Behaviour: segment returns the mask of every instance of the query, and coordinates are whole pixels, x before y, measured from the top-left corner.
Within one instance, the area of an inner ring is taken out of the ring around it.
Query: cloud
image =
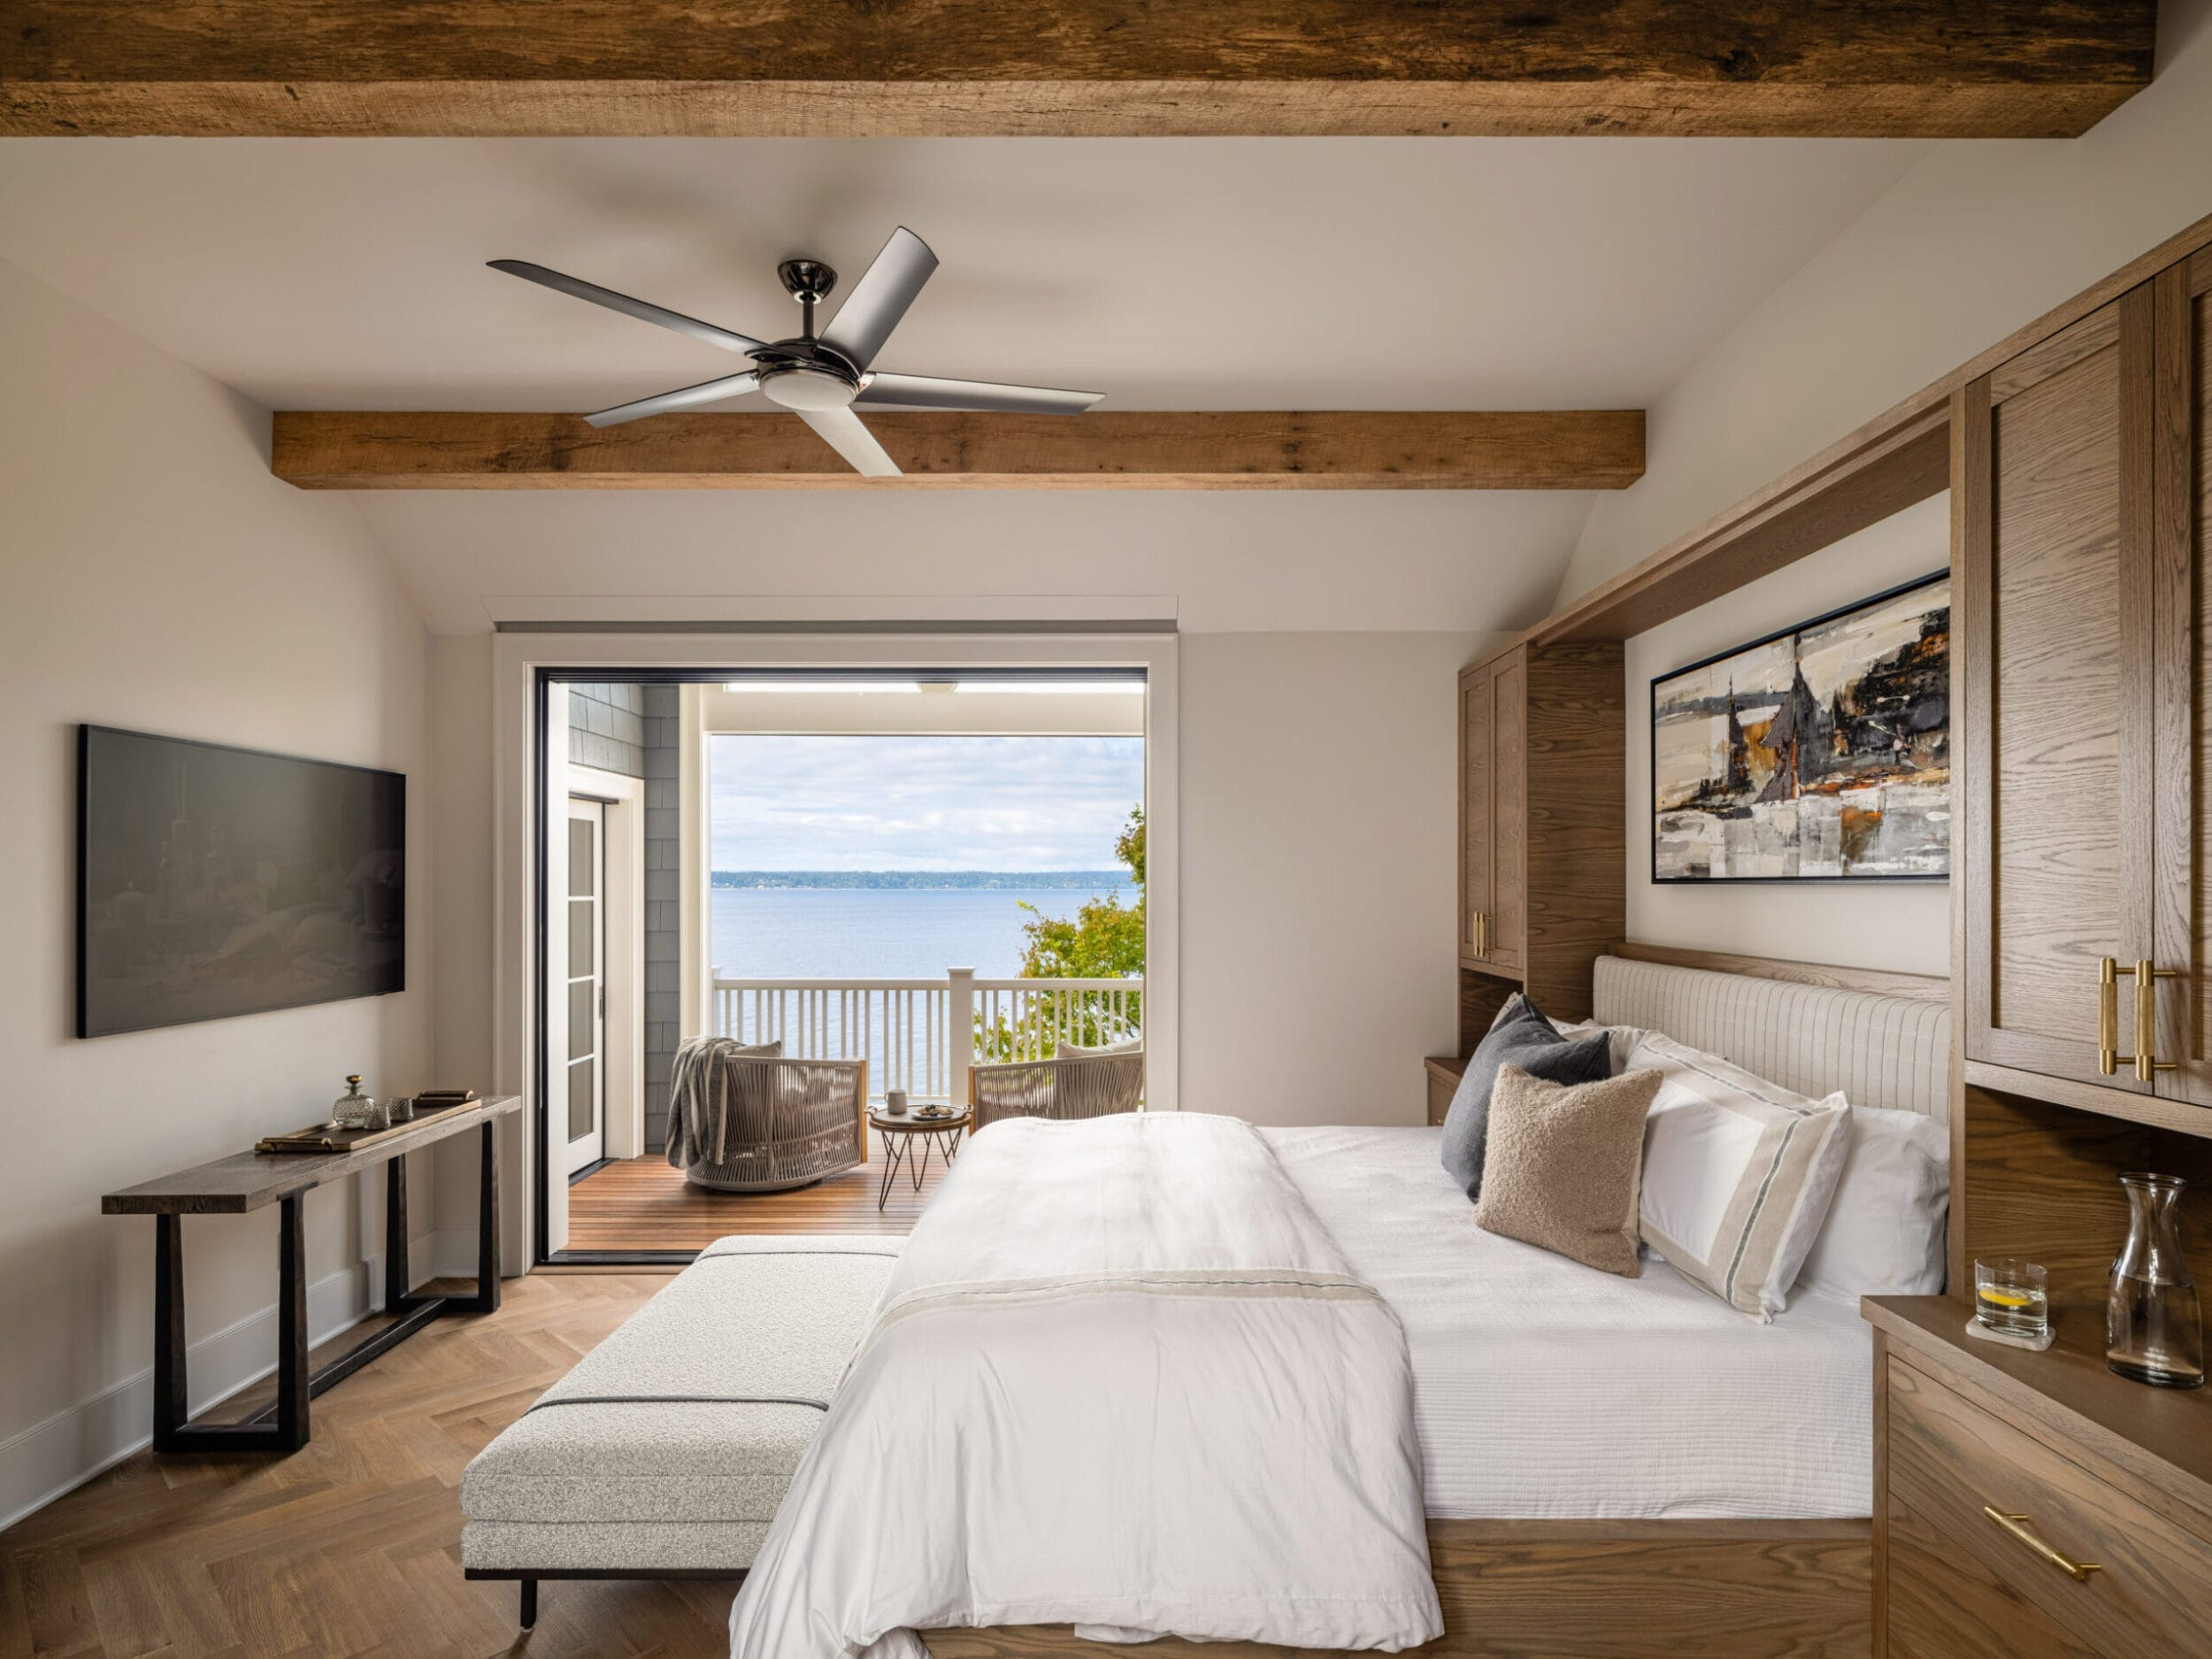
[[[751,870],[1107,870],[1117,866],[1112,843],[1143,795],[1143,741],[1136,737],[718,735],[710,741],[711,867]]]

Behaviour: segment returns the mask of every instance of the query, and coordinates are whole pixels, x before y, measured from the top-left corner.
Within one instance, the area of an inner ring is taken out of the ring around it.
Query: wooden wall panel
[[[1527,963],[1530,861],[1528,811],[1531,777],[1529,724],[1532,717],[1529,664],[1525,655],[1501,663],[1493,677],[1493,741],[1491,849],[1493,863],[1492,901],[1482,956],[1490,966],[1505,972],[1524,972]]]
[[[1957,1133],[1962,1155],[1955,1168],[1953,1226],[1967,1275],[1975,1258],[2018,1255],[2046,1265],[2055,1310],[2061,1317],[2100,1321],[2112,1261],[2125,1236],[2128,1210],[2116,1178],[2124,1170],[2149,1170],[2183,1176],[2193,1184],[2183,1201],[2185,1243],[2201,1279],[2212,1270],[2212,1140],[2136,1125],[2022,1096],[1967,1086]]]
[[[1626,803],[1624,787],[1626,709],[1623,648],[1618,641],[1587,641],[1529,649],[1526,950],[1525,974],[1528,993],[1546,1012],[1563,1020],[1586,1018],[1590,1010],[1592,965],[1624,937]]]

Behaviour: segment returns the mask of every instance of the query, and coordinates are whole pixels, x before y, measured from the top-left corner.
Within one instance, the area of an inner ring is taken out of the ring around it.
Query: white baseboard
[[[4,1529],[150,1444],[154,1377],[150,1366],[74,1406],[69,1407],[0,1441],[0,1529]],[[197,1414],[273,1371],[277,1308],[274,1303],[189,1345],[188,1360],[188,1408]],[[380,1305],[383,1261],[380,1253],[311,1283],[306,1300],[311,1345],[322,1343],[357,1323]],[[409,1256],[418,1279],[446,1274],[445,1262],[456,1255],[455,1239],[466,1240],[466,1275],[474,1274],[475,1235],[472,1228],[463,1233],[435,1232],[411,1239]]]
[[[427,1269],[418,1269],[420,1278],[457,1278],[474,1280],[478,1269],[479,1234],[473,1225],[461,1229],[442,1229],[417,1240],[412,1247],[417,1252],[411,1259],[417,1263],[427,1262]]]

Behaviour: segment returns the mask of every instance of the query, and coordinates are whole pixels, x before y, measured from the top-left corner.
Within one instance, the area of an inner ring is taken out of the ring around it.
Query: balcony
[[[969,1068],[978,1062],[1052,1059],[1062,1041],[1089,1046],[1139,1035],[1144,981],[1141,979],[982,979],[969,969],[951,969],[941,979],[749,979],[724,977],[718,969],[712,980],[713,1033],[749,1044],[782,1041],[787,1057],[814,1059],[863,1058],[868,1062],[870,1094],[878,1101],[895,1088],[918,1100],[966,1101]]]

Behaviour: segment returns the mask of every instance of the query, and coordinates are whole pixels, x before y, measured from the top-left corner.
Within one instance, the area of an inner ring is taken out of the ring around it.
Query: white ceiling
[[[589,409],[732,371],[728,354],[484,269],[488,258],[523,257],[756,335],[796,332],[797,312],[773,275],[780,257],[825,257],[850,285],[895,223],[922,234],[943,263],[880,361],[905,372],[1104,388],[1108,408],[1641,408],[1932,148],[1905,142],[1470,140],[376,141],[14,139],[0,145],[0,255],[266,407]],[[683,614],[725,598],[1161,595],[1190,629],[1505,629],[1545,611],[1594,498],[1583,493],[745,493],[392,494],[355,497],[435,629],[472,632],[496,615]]]
[[[1471,140],[360,141],[55,139],[0,143],[0,254],[270,407],[588,409],[732,371],[728,354],[484,269],[490,257],[526,257],[758,336],[796,333],[798,313],[773,274],[777,260],[803,253],[829,259],[849,285],[899,222],[929,240],[943,263],[882,360],[905,372],[1104,388],[1109,408],[1640,406],[1928,150],[1901,142]]]

